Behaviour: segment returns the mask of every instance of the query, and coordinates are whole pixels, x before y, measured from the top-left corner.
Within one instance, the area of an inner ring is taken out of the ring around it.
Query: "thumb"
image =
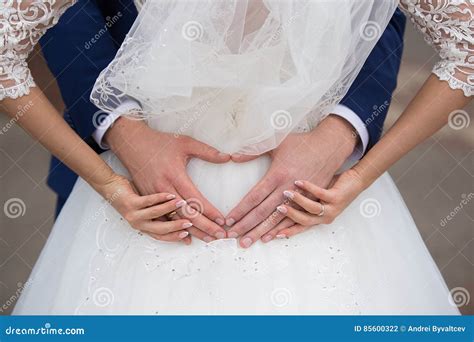
[[[260,155],[247,155],[236,153],[234,154],[232,154],[231,157],[232,161],[236,163],[242,163],[250,161],[260,157]]]
[[[188,151],[190,156],[194,157],[213,163],[224,163],[228,162],[231,158],[229,154],[221,152],[218,150],[204,143],[200,142],[196,140],[193,140],[189,147]]]

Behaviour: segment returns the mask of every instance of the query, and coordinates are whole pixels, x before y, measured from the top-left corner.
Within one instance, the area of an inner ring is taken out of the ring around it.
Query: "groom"
[[[206,145],[187,137],[173,138],[173,156],[169,155],[165,147],[171,136],[164,133],[153,131],[142,122],[127,119],[118,115],[140,106],[131,99],[104,120],[104,114],[90,103],[89,95],[97,77],[113,58],[137,14],[132,0],[109,1],[105,0],[79,0],[41,40],[43,52],[50,68],[57,80],[66,106],[65,118],[76,131],[99,153],[108,148],[112,149],[127,168],[141,193],[174,192],[186,199],[192,198],[203,204],[204,212],[191,220],[194,226],[192,234],[206,241],[218,238],[241,236],[240,245],[247,248],[275,226],[283,227],[293,225],[290,221],[284,219],[275,209],[282,201],[282,191],[293,189],[293,182],[298,179],[308,179],[325,188],[344,162],[357,160],[379,140],[396,82],[402,53],[405,18],[400,11],[396,12],[342,103],[310,133],[290,135],[278,148],[271,152],[272,165],[265,176],[227,217],[223,217],[197,190],[186,173],[186,162],[191,156],[211,161],[218,160],[218,154]],[[58,212],[71,192],[76,176],[57,159],[52,159],[48,184],[58,195]],[[233,160],[240,163],[249,160],[247,156],[233,155]],[[227,235],[221,227],[225,224],[232,227]]]

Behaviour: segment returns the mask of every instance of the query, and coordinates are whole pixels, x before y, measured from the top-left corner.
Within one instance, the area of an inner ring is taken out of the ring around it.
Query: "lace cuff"
[[[27,95],[30,93],[30,88],[32,87],[36,87],[36,85],[30,73],[28,71],[28,75],[27,78],[23,81],[12,86],[6,87],[5,87],[0,84],[0,101],[4,100],[6,98],[16,99],[22,96]]]
[[[474,95],[474,84],[469,83],[465,82],[458,78],[444,65],[444,61],[436,64],[432,71],[441,81],[447,81],[451,89],[456,90],[462,90],[466,97],[470,97]],[[469,82],[469,76],[467,80]]]

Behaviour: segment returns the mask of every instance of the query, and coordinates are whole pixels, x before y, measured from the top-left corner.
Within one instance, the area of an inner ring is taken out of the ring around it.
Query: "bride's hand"
[[[99,193],[111,204],[132,227],[145,233],[158,240],[173,242],[182,241],[187,244],[191,243],[191,237],[186,229],[191,228],[192,224],[188,219],[170,220],[158,220],[165,215],[174,212],[186,204],[185,200],[176,199],[175,195],[168,193],[160,193],[144,196],[139,195],[130,181],[124,177],[119,175],[114,175],[112,179],[98,189]]]
[[[332,223],[335,219],[365,188],[364,184],[359,175],[354,169],[351,169],[335,177],[333,186],[328,189],[322,188],[308,181],[296,181],[295,184],[300,191],[285,191],[284,194],[289,200],[297,204],[301,209],[297,209],[288,205],[282,205],[277,208],[279,212],[294,221],[296,225],[276,231],[269,232],[272,236],[275,235],[280,238],[288,238],[305,230],[315,225]],[[302,192],[306,192],[320,200],[318,201],[306,197]]]

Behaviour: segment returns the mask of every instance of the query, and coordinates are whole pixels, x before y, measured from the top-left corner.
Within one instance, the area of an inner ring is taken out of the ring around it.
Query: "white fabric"
[[[338,115],[346,120],[353,126],[355,131],[357,132],[360,139],[353,152],[348,158],[349,162],[356,162],[362,158],[367,148],[369,140],[369,134],[366,126],[360,117],[352,110],[348,107],[339,103],[332,111],[332,114]]]
[[[77,182],[54,227],[45,247],[15,308],[14,314],[376,314],[459,314],[448,290],[391,178],[386,174],[352,203],[334,223],[313,228],[288,240],[276,240],[266,244],[259,242],[247,250],[237,247],[235,239],[221,240],[207,244],[195,239],[191,246],[156,241],[134,230],[98,195],[82,179]],[[225,214],[265,174],[270,162],[266,156],[249,163],[216,165],[193,159],[188,168],[189,174],[201,192]],[[125,169],[111,152],[106,152],[103,157],[115,170],[126,175]]]
[[[134,110],[140,110],[140,104],[132,99],[128,99],[123,101],[121,105],[117,107],[114,111],[108,114],[107,118],[100,121],[96,129],[92,135],[93,138],[96,142],[102,149],[107,150],[109,147],[104,140],[104,137],[108,129],[112,127],[116,120],[122,116],[122,115]]]
[[[461,0],[401,0],[400,7],[409,17],[414,24],[416,28],[422,32],[427,43],[434,47],[441,56],[441,60],[434,66],[433,73],[437,75],[442,81],[447,81],[452,89],[459,89],[463,91],[465,96],[474,96],[474,2],[471,0],[467,1]]]
[[[395,0],[382,1],[364,0],[355,2],[350,0],[321,1],[317,0],[277,0],[175,1],[147,1],[137,20],[113,62],[100,75],[91,94],[92,101],[102,110],[112,113],[128,95],[138,100],[143,108],[142,112],[132,114],[149,119],[157,117],[169,123],[168,128],[172,131],[190,135],[208,143],[222,151],[250,154],[261,154],[274,148],[299,125],[315,125],[330,112],[346,93],[391,17],[397,5]],[[207,138],[225,134],[226,139],[221,139],[222,144],[215,145],[216,139]],[[183,124],[187,121],[197,122],[183,130]]]
[[[345,105],[338,104],[332,111],[332,113],[343,118],[349,122],[357,133],[360,139],[352,154],[348,158],[348,162],[352,164],[361,159],[367,148],[369,137],[368,130],[358,115]],[[138,108],[139,110],[141,108],[139,103],[131,99],[125,101],[110,114],[110,118],[101,121],[99,125],[92,135],[97,144],[106,151],[109,147],[104,140],[104,137],[107,131],[115,122],[120,116]]]
[[[0,101],[6,98],[17,98],[21,96],[29,94],[30,88],[35,85],[26,61],[28,56],[47,29],[55,25],[65,10],[76,2],[72,0],[67,1],[45,0],[41,1],[33,0],[10,0],[6,1],[2,0],[0,7]]]

